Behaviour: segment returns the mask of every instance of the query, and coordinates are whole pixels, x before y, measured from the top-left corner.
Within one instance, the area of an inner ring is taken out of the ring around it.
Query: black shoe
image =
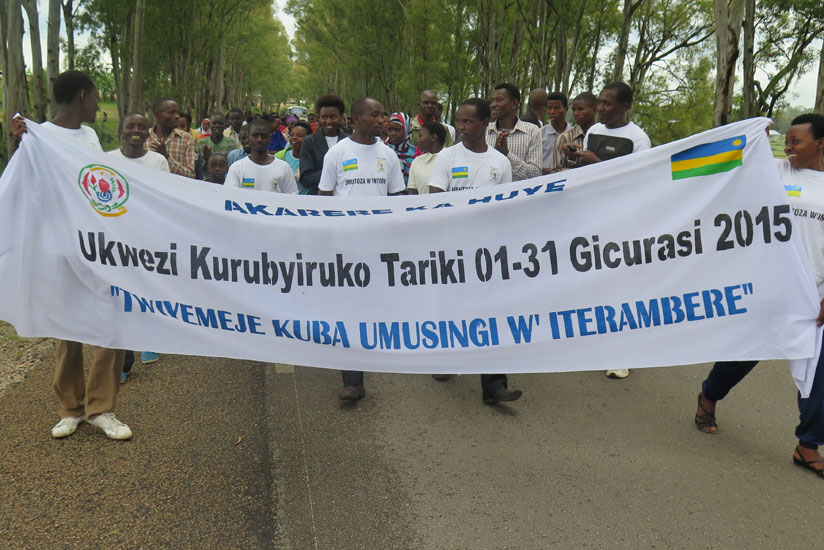
[[[339,390],[338,395],[341,400],[355,400],[363,398],[365,395],[365,390],[362,384],[355,386],[345,386]]]
[[[518,400],[522,395],[522,390],[512,390],[502,387],[495,391],[495,393],[491,395],[482,397],[485,404],[494,404],[498,402],[509,402]]]
[[[436,381],[443,382],[450,380],[452,377],[452,375],[444,374],[433,374],[432,376]]]

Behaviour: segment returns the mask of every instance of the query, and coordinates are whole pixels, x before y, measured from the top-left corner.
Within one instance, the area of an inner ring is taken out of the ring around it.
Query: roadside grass
[[[119,125],[119,117],[116,102],[99,103],[100,111],[97,115],[95,123],[91,124],[97,133],[104,151],[110,151],[117,148],[120,144],[118,133]]]
[[[784,152],[784,137],[782,136],[780,137],[771,137],[769,140],[773,153],[776,159],[785,159],[787,158]]]

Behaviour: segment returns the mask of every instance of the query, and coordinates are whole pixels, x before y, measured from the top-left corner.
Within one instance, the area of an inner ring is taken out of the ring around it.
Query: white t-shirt
[[[328,147],[330,149],[335,145],[336,145],[338,141],[338,137],[337,135],[335,136],[324,136],[325,139]]]
[[[239,188],[282,193],[287,194],[297,194],[298,190],[293,171],[287,163],[277,158],[273,158],[271,163],[262,166],[253,162],[250,155],[233,163],[229,168],[225,181],[225,185]]]
[[[651,141],[645,132],[632,121],[626,125],[618,128],[608,128],[602,123],[596,123],[588,130],[584,140],[584,149],[592,151],[602,160],[608,160],[651,148]]]
[[[495,185],[512,181],[512,173],[510,161],[501,153],[492,147],[488,147],[484,153],[476,153],[469,150],[462,143],[458,143],[441,151],[436,158],[430,176],[429,185],[447,191],[458,191]]]
[[[406,188],[397,154],[378,139],[371,145],[360,144],[346,137],[333,146],[324,157],[322,173],[318,188],[324,191],[333,191],[334,196],[383,196],[404,191]]]
[[[130,158],[125,156],[119,148],[108,152],[110,154],[117,157],[126,159],[148,167],[168,172],[170,171],[169,165],[167,159],[158,153],[150,150],[145,151],[144,155],[138,158]]]
[[[776,160],[776,165],[778,169],[791,206],[795,214],[793,222],[793,230],[799,233],[809,260],[818,289],[819,299],[824,298],[824,172],[807,169],[793,169],[787,159]]]
[[[44,122],[41,126],[56,130],[68,138],[73,139],[93,149],[102,151],[102,147],[95,131],[90,127],[81,125],[81,127],[77,129],[72,129],[66,128],[56,125],[51,122]]]
[[[410,165],[408,183],[407,189],[415,189],[418,194],[427,194],[429,191],[429,181],[431,173],[437,153],[426,153],[415,158]]]

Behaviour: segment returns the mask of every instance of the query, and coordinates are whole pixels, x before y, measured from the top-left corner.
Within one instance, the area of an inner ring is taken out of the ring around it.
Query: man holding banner
[[[633,101],[633,92],[630,86],[623,82],[614,82],[606,85],[600,94],[597,103],[598,122],[588,129],[583,140],[583,149],[579,150],[569,149],[569,156],[578,161],[582,166],[613,159],[641,151],[648,150],[651,146],[650,139],[642,129],[626,118]],[[605,373],[608,378],[622,379],[629,376],[629,369],[608,369]]]
[[[83,344],[75,341],[57,340],[57,362],[53,387],[60,405],[60,420],[51,430],[53,438],[62,438],[73,434],[84,420],[104,431],[108,438],[119,440],[132,438],[131,429],[116,418],[114,413],[125,356],[124,350],[92,346],[93,356],[89,377],[84,378],[83,353]],[[103,151],[98,137],[93,129],[81,123],[94,123],[98,107],[99,91],[89,76],[79,71],[68,71],[59,75],[54,81],[53,92],[58,111],[53,121],[43,124],[57,131],[63,136],[93,150]],[[21,118],[14,118],[13,134],[19,141],[27,130],[25,123]]]
[[[483,188],[513,181],[512,170],[509,159],[497,150],[487,144],[486,135],[492,113],[489,104],[484,99],[472,98],[462,102],[456,113],[457,130],[461,137],[460,142],[443,150],[435,160],[430,177],[429,186],[430,193],[435,193]],[[521,397],[522,390],[508,390],[508,382],[506,374],[481,374],[482,400],[487,404],[515,401]],[[449,375],[432,375],[437,381],[445,381],[449,379]]]
[[[378,138],[382,123],[383,106],[377,101],[369,97],[354,101],[350,108],[354,129],[352,136],[343,139],[331,147],[324,157],[322,173],[318,187],[318,196],[378,196],[397,195],[404,191],[406,187],[397,155]],[[339,392],[339,398],[343,400],[357,400],[365,396],[363,371],[341,371],[343,386]]]
[[[786,135],[785,152],[788,158],[776,161],[784,187],[795,214],[795,229],[800,235],[816,280],[821,306],[817,321],[819,328],[824,322],[824,214],[824,165],[824,116],[817,114],[806,114],[795,117]],[[795,430],[799,442],[793,454],[794,463],[824,477],[824,461],[818,451],[818,447],[824,444],[824,353],[817,364],[815,380],[809,398],[797,398],[801,421]],[[722,399],[754,368],[758,361],[722,361],[715,364],[702,386],[702,391],[698,396],[698,409],[695,416],[696,427],[703,432],[716,435],[717,427],[715,413],[717,401]]]

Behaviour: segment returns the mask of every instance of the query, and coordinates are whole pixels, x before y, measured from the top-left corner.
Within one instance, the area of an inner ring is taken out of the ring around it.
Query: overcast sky
[[[811,109],[814,101],[817,83],[817,64],[793,84],[789,90],[790,97],[787,98],[789,104],[796,105]],[[283,11],[287,0],[273,0],[276,14],[282,22],[290,39],[294,38],[295,26],[295,20]],[[38,0],[38,7],[40,14],[40,29],[44,66],[45,64],[47,28],[47,0]],[[26,34],[24,41],[24,55],[26,59],[27,66],[31,66],[31,49]],[[88,36],[78,35],[76,41],[78,48],[87,43]],[[811,47],[820,52],[821,40],[816,40]],[[61,20],[61,36],[65,37],[65,27]],[[61,67],[63,62],[61,54]]]

